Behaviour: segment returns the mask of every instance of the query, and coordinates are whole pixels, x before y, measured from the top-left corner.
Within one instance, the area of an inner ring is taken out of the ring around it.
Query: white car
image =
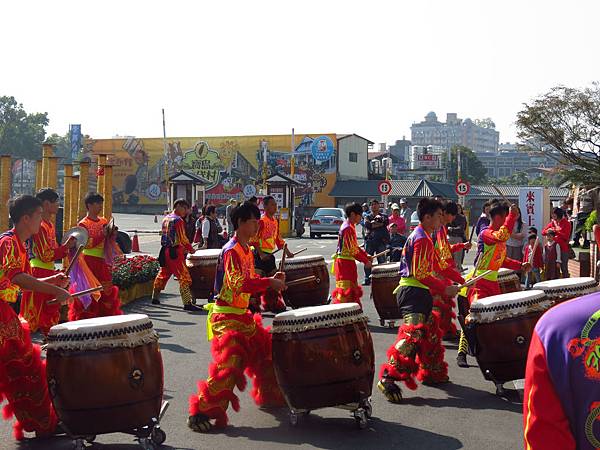
[[[344,210],[340,208],[320,208],[316,210],[309,223],[310,233],[310,238],[317,238],[324,234],[332,234],[337,235],[342,224],[345,218]]]

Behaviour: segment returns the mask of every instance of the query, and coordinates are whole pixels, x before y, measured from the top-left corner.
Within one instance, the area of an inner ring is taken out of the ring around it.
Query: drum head
[[[202,249],[196,251],[192,254],[188,254],[187,258],[190,259],[208,259],[217,260],[221,252],[221,249]]]
[[[311,255],[307,256],[299,256],[291,258],[286,258],[285,260],[284,267],[288,267],[300,265],[317,265],[321,263],[325,264],[324,263],[325,259],[322,255]]]
[[[400,264],[399,262],[395,263],[377,264],[372,267],[372,278],[383,277],[390,277],[399,276]]]
[[[314,329],[335,327],[367,320],[359,305],[355,303],[346,303],[342,304],[338,304],[307,307],[284,312],[276,315],[273,321],[272,333],[293,332],[299,332]]]
[[[498,271],[498,277],[506,277],[516,273],[515,272],[515,271],[510,269],[504,268],[500,268]]]
[[[553,304],[545,295],[543,290],[532,290],[528,291],[513,292],[489,297],[473,302],[470,309],[470,314],[472,322],[489,322],[522,315],[537,311],[548,309]]]
[[[575,277],[573,278],[559,279],[540,282],[533,285],[534,289],[549,290],[559,289],[563,290],[586,287],[591,286],[597,286],[598,284],[594,278],[590,277]]]

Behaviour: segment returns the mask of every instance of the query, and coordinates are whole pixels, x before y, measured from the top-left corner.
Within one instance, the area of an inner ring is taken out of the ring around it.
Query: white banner
[[[521,211],[523,222],[526,227],[536,227],[539,234],[544,226],[545,226],[543,213],[544,207],[544,187],[523,187],[519,189],[519,206]]]

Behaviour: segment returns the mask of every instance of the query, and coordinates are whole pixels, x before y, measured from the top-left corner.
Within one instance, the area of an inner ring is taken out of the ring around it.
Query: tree
[[[451,149],[451,156],[449,168],[449,182],[455,184],[458,180],[458,175],[457,171],[458,165],[458,153],[460,150],[461,168],[461,176],[462,180],[467,181],[472,184],[481,184],[486,182],[487,178],[487,170],[471,149],[463,146],[453,146]]]
[[[517,116],[518,136],[529,144],[535,146],[547,155],[567,166],[562,172],[565,179],[578,183],[599,185],[600,181],[600,85],[594,82],[591,87],[580,89],[557,86],[524,106]]]
[[[28,114],[24,109],[22,104],[17,103],[14,97],[0,96],[0,154],[9,154],[18,158],[33,159],[39,159],[41,156],[41,145],[44,141],[45,135],[44,127],[48,125],[48,120],[47,113],[38,113]]]
[[[54,156],[60,157],[62,158],[61,163],[71,163],[71,156],[70,137],[68,133],[63,136],[53,133],[52,135],[48,136],[45,142],[49,143],[54,144]]]

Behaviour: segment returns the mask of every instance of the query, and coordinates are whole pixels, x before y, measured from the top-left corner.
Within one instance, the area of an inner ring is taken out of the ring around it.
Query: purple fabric
[[[412,266],[412,259],[414,256],[414,246],[416,242],[420,239],[427,237],[424,229],[419,224],[413,231],[409,236],[404,246],[400,262],[400,267],[399,272],[402,278],[410,277],[412,275],[410,270]]]
[[[217,263],[217,267],[214,287],[214,291],[217,296],[220,292],[223,285],[223,280],[225,273],[224,261],[224,257],[226,253],[234,248],[237,243],[237,238],[233,237],[224,245],[218,259]]]

